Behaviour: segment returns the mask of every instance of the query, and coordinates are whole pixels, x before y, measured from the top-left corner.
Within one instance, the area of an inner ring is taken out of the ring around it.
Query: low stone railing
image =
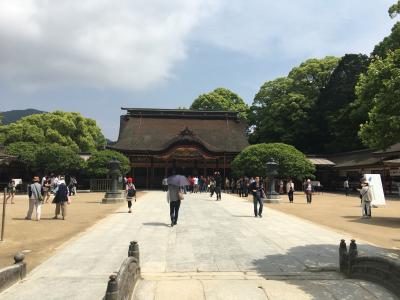
[[[339,255],[340,271],[350,278],[361,279],[376,283],[385,287],[398,296],[400,296],[400,261],[392,259],[388,257],[358,256],[358,252],[356,242],[355,240],[351,240],[348,252],[345,240],[341,240],[339,251]]]
[[[137,280],[140,278],[140,269],[139,246],[136,241],[131,241],[128,252],[128,258],[126,258],[122,264],[118,273],[116,274],[112,274],[109,279],[105,296],[103,300],[126,300],[131,299]]]
[[[25,256],[21,253],[17,253],[14,257],[14,261],[15,261],[14,265],[1,269],[0,270],[0,292],[6,289],[15,283],[23,279],[26,275],[26,262],[24,262]]]

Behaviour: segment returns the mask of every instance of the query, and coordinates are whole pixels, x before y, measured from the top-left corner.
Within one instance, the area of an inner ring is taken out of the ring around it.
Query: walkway
[[[138,240],[140,245],[142,273],[144,278],[136,289],[136,300],[153,299],[293,299],[295,294],[298,299],[349,299],[394,299],[383,289],[373,284],[356,281],[344,280],[335,272],[338,262],[338,246],[340,239],[349,237],[300,219],[266,208],[262,219],[252,217],[252,202],[223,194],[223,200],[218,203],[205,194],[188,195],[182,204],[178,226],[170,228],[165,194],[161,192],[149,192],[134,205],[134,214],[127,214],[125,208],[102,221],[79,238],[72,241],[51,258],[31,272],[25,280],[0,295],[0,299],[101,299],[104,294],[109,274],[118,270],[121,263],[127,255],[127,249],[130,240]],[[386,251],[369,245],[360,244],[360,250],[373,253]]]

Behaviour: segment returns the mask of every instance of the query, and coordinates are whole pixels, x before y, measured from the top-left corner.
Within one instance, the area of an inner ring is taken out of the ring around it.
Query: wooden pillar
[[[223,178],[225,181],[226,175],[226,156],[224,152],[224,155],[223,160],[224,158],[223,162],[224,166],[223,167]]]
[[[154,185],[154,161],[152,156],[151,158],[151,163],[150,178],[150,189],[152,189]]]

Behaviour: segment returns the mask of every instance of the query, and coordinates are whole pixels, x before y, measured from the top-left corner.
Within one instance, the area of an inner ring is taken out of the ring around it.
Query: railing
[[[90,179],[90,191],[95,192],[103,192],[110,191],[111,189],[112,184],[112,180],[110,179]],[[119,183],[119,188],[122,189],[122,184]]]
[[[357,246],[355,240],[351,240],[351,243],[349,247],[349,251],[347,251],[346,241],[342,240],[339,249],[339,255],[340,271],[348,277],[351,278],[360,279],[370,281],[381,285],[393,292],[396,296],[400,296],[400,262],[388,257],[358,256]]]
[[[1,269],[0,270],[0,292],[4,290],[12,285],[17,282],[23,279],[26,275],[26,264],[24,261],[25,256],[21,253],[17,253],[14,257],[14,261],[15,261],[14,265]]]
[[[131,241],[128,252],[128,257],[124,261],[121,266],[119,272],[111,275],[108,283],[106,292],[105,296],[102,300],[120,300],[131,299],[137,281],[140,277],[139,247],[137,241]]]

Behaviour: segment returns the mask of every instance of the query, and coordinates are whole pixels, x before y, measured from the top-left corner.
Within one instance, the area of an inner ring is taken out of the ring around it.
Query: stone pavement
[[[138,240],[140,245],[142,274],[144,278],[136,288],[135,299],[292,299],[296,297],[300,299],[394,299],[386,290],[370,283],[342,279],[336,271],[338,264],[338,245],[341,238],[351,239],[344,234],[340,234],[307,221],[266,208],[262,219],[252,217],[252,202],[223,194],[223,200],[217,202],[206,194],[188,195],[182,204],[178,226],[169,228],[169,210],[164,192],[149,192],[135,203],[133,214],[127,214],[124,208],[99,223],[58,251],[55,255],[31,272],[25,280],[0,294],[0,299],[101,299],[104,294],[109,274],[118,270],[127,253],[127,248],[130,240]],[[358,250],[373,253],[387,253],[384,249],[361,243]]]

